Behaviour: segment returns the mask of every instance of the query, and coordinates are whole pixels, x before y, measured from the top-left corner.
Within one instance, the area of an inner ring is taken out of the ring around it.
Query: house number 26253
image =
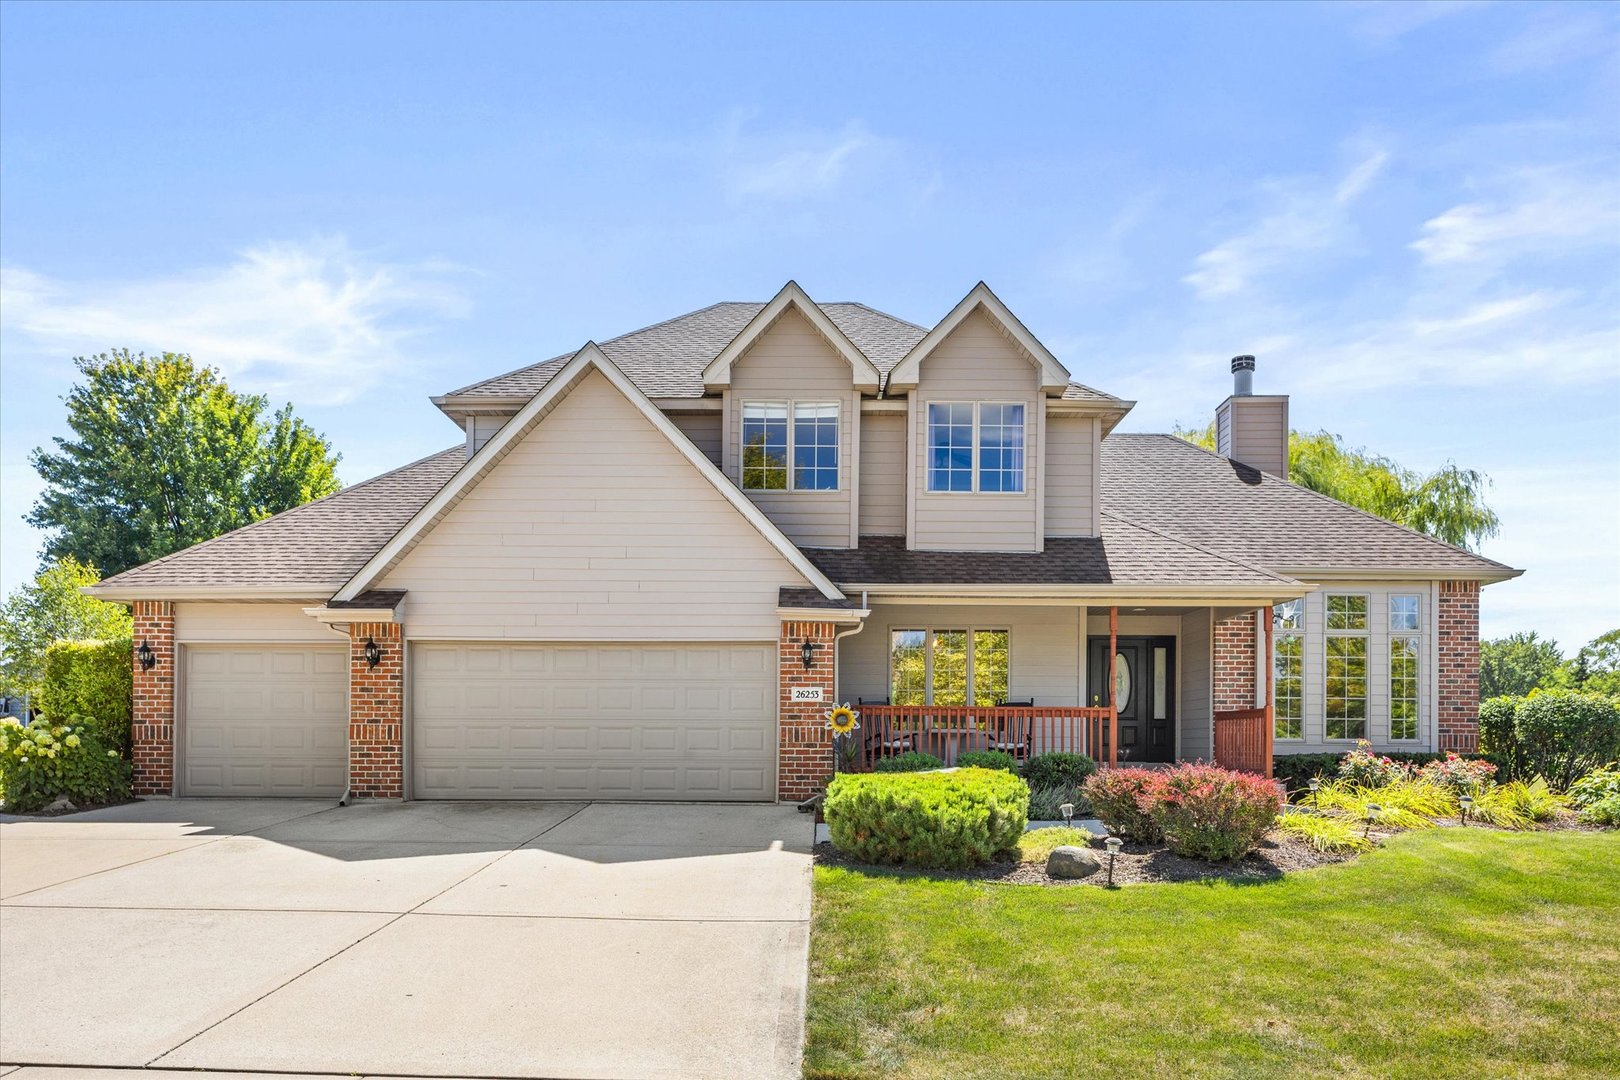
[[[819,687],[792,687],[790,693],[790,701],[797,703],[820,703],[823,699],[823,689]]]

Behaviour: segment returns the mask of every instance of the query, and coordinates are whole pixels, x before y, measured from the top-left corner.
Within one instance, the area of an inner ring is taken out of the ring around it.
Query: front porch
[[[1266,609],[1022,602],[999,603],[921,602],[909,599],[894,603],[874,602],[861,629],[841,639],[837,653],[837,700],[850,703],[861,714],[854,767],[867,770],[881,759],[908,752],[927,753],[951,765],[967,751],[995,749],[1020,759],[1056,750],[1084,754],[1107,766],[1202,760],[1270,776],[1272,751],[1271,666],[1259,660],[1270,655],[1271,620]]]

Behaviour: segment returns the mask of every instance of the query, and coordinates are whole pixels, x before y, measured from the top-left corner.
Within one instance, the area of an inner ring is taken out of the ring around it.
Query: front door
[[[1175,759],[1175,638],[1165,637],[1118,637],[1117,642],[1114,687],[1114,699],[1118,709],[1119,755],[1120,762],[1168,762]],[[1092,704],[1108,705],[1109,638],[1093,636],[1089,642],[1088,685]]]

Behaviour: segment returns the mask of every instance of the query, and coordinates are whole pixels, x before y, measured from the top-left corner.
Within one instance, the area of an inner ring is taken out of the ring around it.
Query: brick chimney
[[[1234,380],[1233,393],[1216,409],[1216,447],[1220,454],[1264,472],[1286,479],[1288,474],[1289,399],[1287,395],[1255,395],[1252,390],[1256,359],[1248,354],[1232,358],[1231,369]]]

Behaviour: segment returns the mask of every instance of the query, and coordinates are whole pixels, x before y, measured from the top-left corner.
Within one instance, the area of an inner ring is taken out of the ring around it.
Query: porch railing
[[[1263,707],[1236,710],[1219,711],[1214,714],[1214,761],[1223,768],[1254,773],[1268,777],[1272,775],[1271,711]]]
[[[951,765],[960,753],[971,750],[1002,750],[1021,760],[1038,753],[1061,751],[1086,754],[1101,762],[1106,761],[1113,712],[1108,707],[982,706],[866,706],[859,707],[862,767],[869,767],[877,760],[909,751],[928,753]]]

